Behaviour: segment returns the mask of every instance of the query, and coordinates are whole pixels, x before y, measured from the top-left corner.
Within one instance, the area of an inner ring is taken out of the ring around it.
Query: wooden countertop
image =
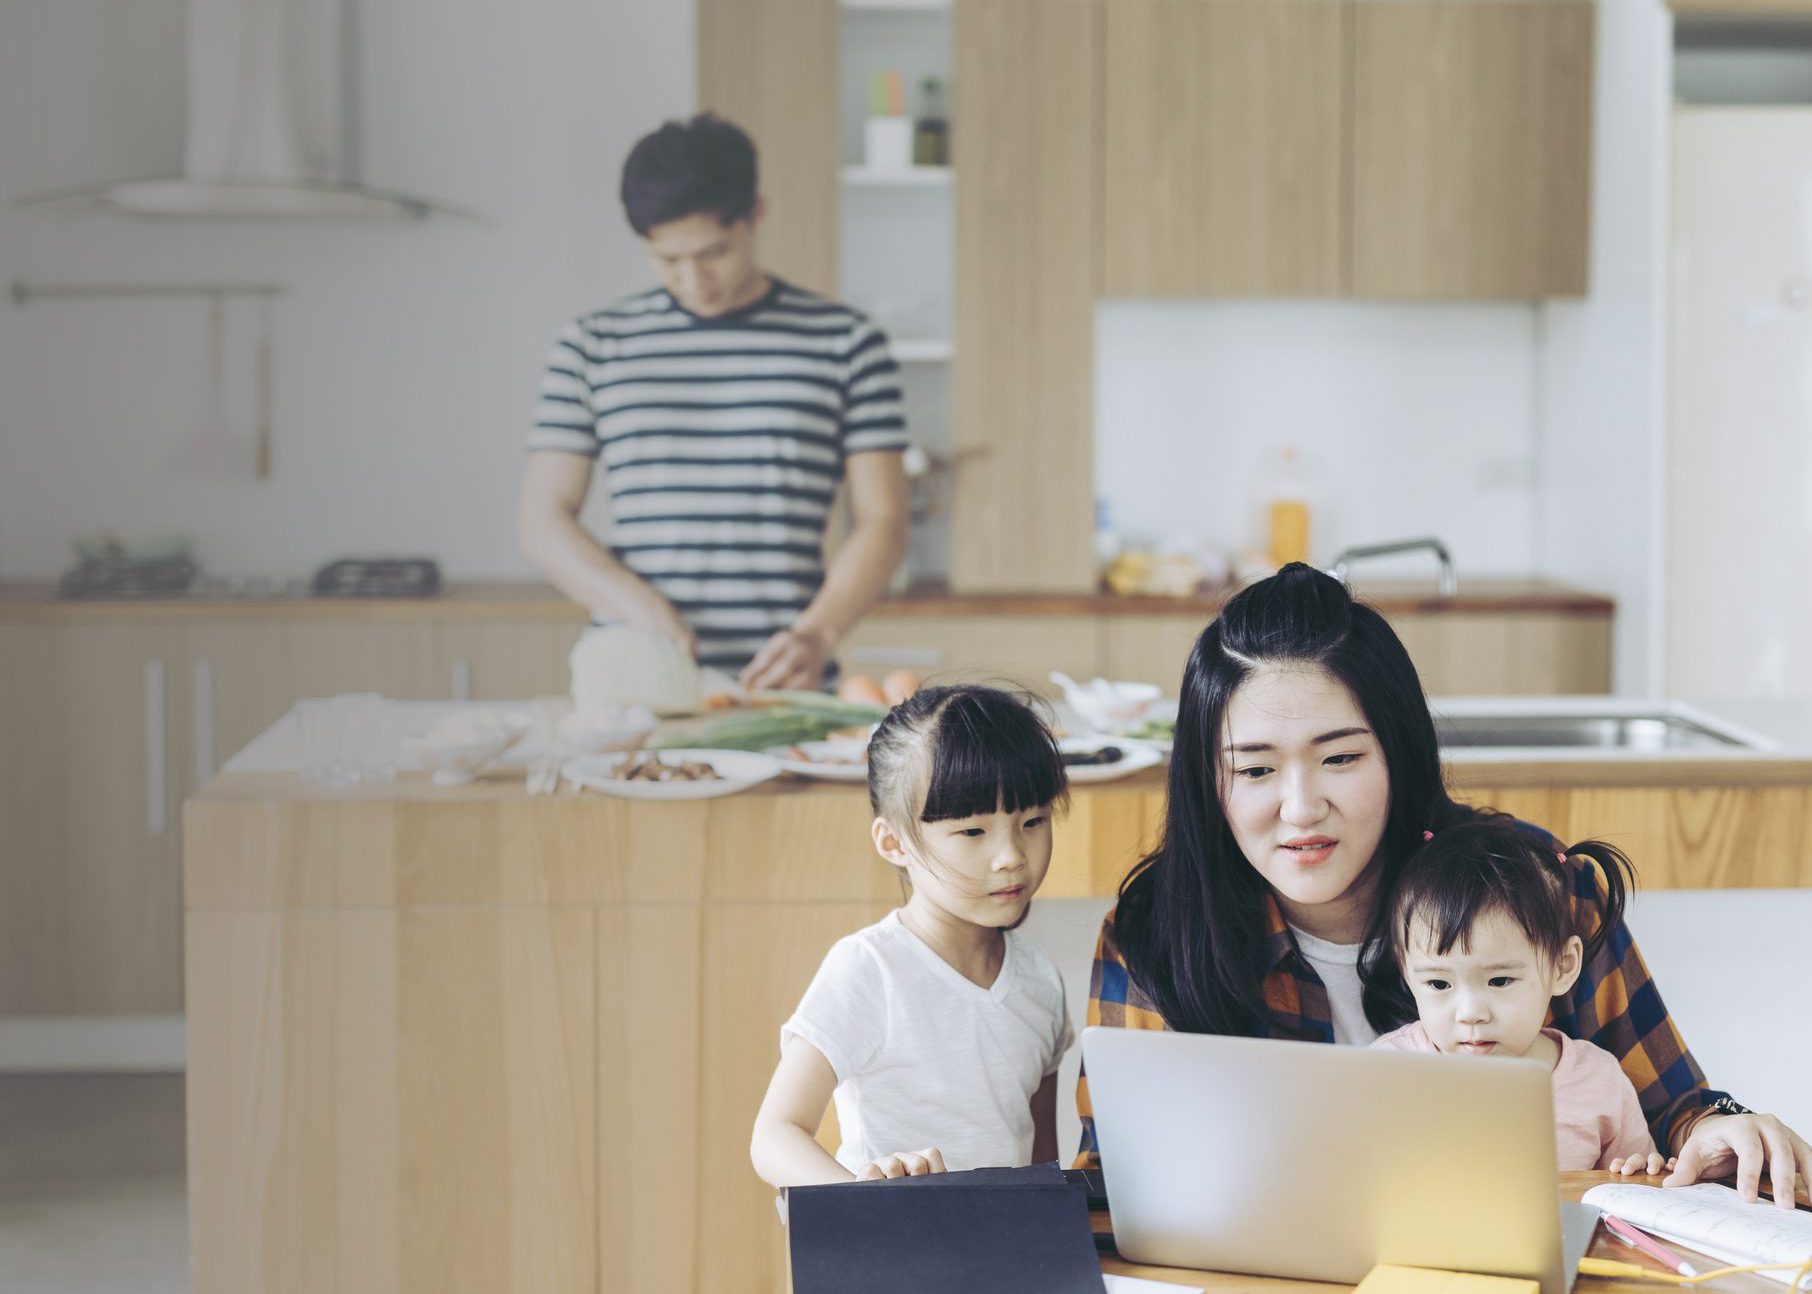
[[[1342,1294],[1353,1287],[1342,1284],[1298,1281],[1280,1278],[1139,1265],[1108,1252],[1101,1259],[1102,1272],[1201,1288],[1213,1294]],[[1561,1172],[1557,1194],[1561,1202],[1577,1202],[1587,1189],[1604,1182],[1626,1181],[1638,1184],[1658,1184],[1659,1178],[1621,1178],[1605,1172]],[[1589,1255],[1637,1265],[1661,1272],[1663,1266],[1638,1251],[1612,1242],[1601,1227],[1587,1251]],[[1661,1286],[1638,1280],[1580,1276],[1574,1290],[1608,1294],[1653,1294]],[[1780,1294],[1784,1286],[1755,1273],[1720,1278],[1706,1289]],[[1106,1215],[1096,1214],[1096,1231],[1112,1231]],[[1705,1261],[1700,1270],[1712,1271],[1723,1264],[1701,1254]],[[1697,1254],[1688,1245],[1673,1246]]]
[[[403,773],[393,783],[345,788],[316,786],[285,772],[223,772],[186,803],[186,823],[233,822],[263,843],[219,869],[191,850],[184,897],[189,910],[236,906],[285,907],[301,895],[330,906],[355,893],[355,903],[490,902],[558,892],[567,901],[726,900],[782,893],[809,902],[898,901],[894,878],[866,845],[871,814],[863,786],[782,778],[733,796],[685,802],[621,799],[590,790],[529,798],[521,769],[508,769],[459,788],[436,787],[422,773]],[[1649,761],[1625,770],[1632,783],[1607,782],[1598,767],[1561,766],[1582,779],[1573,782],[1530,765],[1473,765],[1451,778],[1456,796],[1537,822],[1565,839],[1605,838],[1630,852],[1643,890],[1812,886],[1812,852],[1796,847],[1812,805],[1812,760],[1770,761],[1747,783],[1716,784],[1694,767]],[[1075,786],[1041,897],[1108,897],[1161,832],[1166,794],[1164,768],[1108,782]],[[275,847],[284,835],[311,843],[308,849]],[[430,839],[432,849],[403,845]]]
[[[158,599],[62,599],[53,582],[0,582],[0,622],[188,622],[249,619],[368,619],[378,621],[518,620],[584,623],[585,612],[549,586],[531,581],[454,582],[431,598],[318,598],[303,596],[228,597],[211,596]],[[1176,616],[1205,620],[1218,612],[1232,590],[1181,598],[1122,596],[1106,592],[1090,594],[953,594],[944,589],[924,588],[891,597],[874,608],[870,618],[1045,616]],[[1543,579],[1478,579],[1464,581],[1458,597],[1441,599],[1432,582],[1357,583],[1358,594],[1385,614],[1466,613],[1540,613],[1606,616],[1616,609],[1612,599]]]

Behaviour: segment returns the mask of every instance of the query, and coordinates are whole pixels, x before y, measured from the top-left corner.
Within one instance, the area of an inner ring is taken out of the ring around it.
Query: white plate
[[[658,800],[694,800],[731,795],[778,776],[781,765],[767,756],[748,752],[706,749],[677,749],[654,752],[666,765],[693,762],[709,764],[719,775],[718,780],[698,781],[647,782],[620,778],[615,772],[632,756],[624,752],[584,756],[568,761],[562,768],[562,778],[619,797]]]
[[[1133,736],[1122,733],[1108,733],[1115,743],[1158,752],[1162,757],[1169,757],[1173,744],[1173,740]],[[1141,720],[1140,724],[1153,720],[1168,720],[1174,724],[1178,716],[1179,702],[1175,697],[1156,702]],[[1135,729],[1140,725],[1134,724]]]
[[[1123,753],[1122,758],[1110,764],[1081,765],[1067,766],[1065,770],[1072,785],[1111,781],[1154,766],[1163,762],[1163,754],[1147,745],[1134,745],[1120,738],[1094,736],[1083,738],[1068,738],[1058,744],[1063,753],[1089,753],[1109,745],[1119,747]]]
[[[785,771],[806,777],[839,782],[865,783],[867,779],[866,759],[856,763],[822,762],[829,758],[845,758],[864,755],[868,743],[851,739],[834,739],[824,741],[800,743],[795,746],[776,746],[765,752]],[[795,749],[808,757],[802,760],[792,754]]]

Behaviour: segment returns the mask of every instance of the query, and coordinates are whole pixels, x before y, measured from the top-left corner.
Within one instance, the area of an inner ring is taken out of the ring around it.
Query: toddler
[[[1376,1040],[1377,1048],[1460,1055],[1533,1058],[1552,1073],[1558,1167],[1654,1174],[1664,1170],[1633,1087],[1610,1052],[1546,1026],[1551,1000],[1571,989],[1605,930],[1617,927],[1633,872],[1621,851],[1600,841],[1586,841],[1561,851],[1512,817],[1487,814],[1425,837],[1425,844],[1403,865],[1388,906],[1390,946],[1417,1006],[1419,1019]],[[1575,928],[1569,898],[1573,868],[1596,866],[1607,893],[1602,920],[1588,943]]]

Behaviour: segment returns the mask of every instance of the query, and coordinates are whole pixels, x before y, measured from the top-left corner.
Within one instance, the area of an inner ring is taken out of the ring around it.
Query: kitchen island
[[[747,1163],[748,1130],[777,1053],[778,1031],[829,944],[899,902],[896,877],[866,846],[868,811],[862,787],[779,781],[728,798],[680,803],[619,800],[588,792],[529,798],[518,771],[447,790],[409,773],[390,785],[325,789],[239,759],[186,804],[185,873],[190,1220],[198,1294],[263,1294],[267,1291],[784,1291],[783,1238],[768,1191]],[[1812,885],[1807,852],[1784,846],[1812,827],[1812,760],[1778,752],[1742,760],[1475,761],[1450,768],[1458,792],[1569,834],[1602,834],[1629,849],[1645,888]],[[1041,898],[1110,896],[1161,820],[1163,769],[1076,790]]]

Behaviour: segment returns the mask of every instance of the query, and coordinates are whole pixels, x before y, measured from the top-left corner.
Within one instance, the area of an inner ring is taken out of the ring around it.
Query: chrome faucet
[[[1347,583],[1348,570],[1354,560],[1421,550],[1432,551],[1439,560],[1441,569],[1439,591],[1440,597],[1449,598],[1457,595],[1457,579],[1451,554],[1443,542],[1433,537],[1422,537],[1378,544],[1348,547],[1337,555],[1328,573],[1343,583]]]

